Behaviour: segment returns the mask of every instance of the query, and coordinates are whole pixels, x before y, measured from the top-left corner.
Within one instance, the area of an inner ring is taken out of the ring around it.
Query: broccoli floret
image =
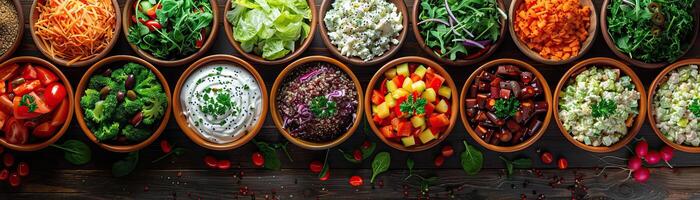
[[[146,125],[151,125],[155,123],[163,117],[165,110],[168,105],[168,101],[167,96],[163,93],[158,93],[152,96],[142,97],[144,104],[142,108],[143,121],[142,123]]]
[[[113,116],[114,121],[125,122],[128,120],[133,116],[139,111],[142,109],[143,105],[143,100],[139,98],[133,101],[128,99],[129,98],[125,98],[123,102],[117,106],[117,108],[114,113]]]
[[[117,106],[117,100],[115,95],[109,95],[104,99],[106,100],[101,100],[95,103],[94,108],[92,109],[85,109],[85,115],[86,119],[91,120],[96,123],[101,123],[109,119]]]
[[[118,68],[120,69],[117,69],[112,72],[110,78],[111,76],[112,80],[118,83],[124,83],[126,80],[129,74],[127,74],[125,70],[122,68]]]
[[[156,94],[164,92],[160,83],[160,82],[154,74],[149,71],[148,75],[146,75],[144,79],[136,79],[140,81],[138,81],[134,89],[136,93],[142,96],[152,96]]]
[[[87,89],[84,91],[84,95],[81,98],[80,102],[81,108],[83,108],[85,110],[94,108],[95,104],[100,100],[100,95],[98,91],[94,89]]]
[[[94,131],[94,134],[98,141],[107,141],[113,139],[117,136],[119,132],[119,128],[120,124],[118,122],[114,122],[114,123],[102,125],[100,128]]]
[[[88,88],[93,89],[99,90],[106,86],[108,86],[111,88],[115,88],[116,84],[110,77],[106,77],[101,75],[95,75],[91,77],[89,82],[88,84]]]
[[[134,142],[138,142],[142,141],[146,139],[152,135],[151,131],[146,130],[137,128],[129,124],[130,125],[128,125],[122,129],[121,133],[129,140]]]
[[[140,74],[145,71],[150,71],[145,67],[139,64],[135,63],[126,63],[122,68],[127,75],[130,74],[134,74],[132,75],[137,76]]]

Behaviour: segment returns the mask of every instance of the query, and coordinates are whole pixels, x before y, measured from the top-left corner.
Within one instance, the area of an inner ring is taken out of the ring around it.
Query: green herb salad
[[[209,0],[141,0],[135,2],[133,7],[134,11],[131,17],[132,24],[127,33],[127,38],[129,43],[133,44],[140,49],[149,53],[158,59],[169,60],[176,60],[184,58],[199,51],[203,46],[212,28],[214,15]]]
[[[607,26],[609,35],[619,50],[633,59],[648,63],[672,62],[682,56],[686,50],[690,48],[690,44],[687,39],[694,34],[694,28],[695,24],[693,15],[693,8],[695,0],[675,0],[663,1],[641,0],[614,0],[608,5]]]
[[[433,50],[435,54],[443,58],[451,60],[468,59],[475,59],[482,55],[494,45],[500,36],[501,25],[501,17],[507,20],[507,16],[504,11],[500,9],[496,0],[423,0],[420,4],[420,14],[418,18],[418,26],[420,30],[420,34],[424,38],[426,46]]]
[[[565,129],[572,135],[574,139],[587,145],[594,146],[611,146],[617,142],[626,135],[634,117],[639,114],[639,102],[641,95],[636,89],[634,84],[629,76],[623,75],[619,69],[592,66],[587,69],[576,76],[564,87],[559,96],[559,116]]]
[[[227,21],[233,26],[233,38],[240,43],[241,48],[247,53],[252,53],[260,56],[266,60],[276,60],[284,57],[294,51],[300,43],[309,36],[311,27],[310,26],[312,15],[311,9],[306,0],[237,0],[232,2],[230,10],[228,10],[226,16]]]
[[[672,70],[666,77],[666,81],[660,84],[653,97],[653,113],[656,120],[656,126],[666,138],[678,144],[682,144],[696,147],[700,145],[700,137],[697,136],[700,131],[700,78],[697,65],[689,65]]]

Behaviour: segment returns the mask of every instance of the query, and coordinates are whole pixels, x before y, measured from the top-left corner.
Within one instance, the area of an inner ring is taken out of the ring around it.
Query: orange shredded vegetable
[[[43,46],[51,57],[67,60],[69,65],[76,62],[88,60],[94,57],[106,48],[114,36],[116,25],[116,12],[111,0],[49,0],[38,4],[37,9],[39,15],[34,27],[35,33],[39,38]]]
[[[582,42],[586,40],[589,34],[588,29],[590,25],[590,17],[591,7],[580,5],[579,0],[527,0],[517,7],[516,14],[514,21],[514,30],[519,39],[532,50],[538,53],[543,58],[555,61],[564,60],[579,54]]]

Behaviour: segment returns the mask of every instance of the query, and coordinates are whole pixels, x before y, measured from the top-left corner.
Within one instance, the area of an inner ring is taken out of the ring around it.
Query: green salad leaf
[[[427,46],[434,50],[434,53],[444,58],[452,60],[456,60],[464,58],[477,57],[497,41],[500,35],[501,24],[500,17],[508,18],[503,11],[499,8],[496,0],[427,0],[421,2],[420,7],[419,24],[420,34],[424,39]],[[477,45],[473,42],[480,43]]]
[[[460,157],[461,165],[464,171],[469,175],[476,175],[482,169],[483,165],[483,154],[477,149],[474,146],[468,145],[466,141],[462,141],[465,146],[465,151],[461,153]]]
[[[388,170],[391,163],[391,158],[389,153],[387,152],[380,152],[375,156],[373,161],[372,162],[372,170],[371,183],[374,183],[376,176]]]
[[[608,8],[607,22],[608,26],[608,33],[620,51],[634,59],[649,63],[668,62],[672,62],[679,58],[690,46],[686,39],[693,33],[694,25],[692,11],[695,0],[677,0],[663,1],[641,0],[632,0],[630,1],[610,1]]]
[[[114,177],[122,177],[130,174],[136,167],[138,163],[139,159],[139,151],[133,151],[135,152],[131,152],[122,160],[115,162],[112,167],[112,173]]]
[[[281,58],[294,51],[299,42],[308,37],[310,30],[311,11],[306,0],[237,0],[233,1],[231,10],[227,11],[226,18],[228,22],[233,26],[233,36],[240,44],[243,50],[248,53],[253,53],[267,60],[276,60]]]
[[[71,139],[72,140],[66,140],[62,145],[51,144],[50,146],[60,149],[64,151],[64,159],[72,164],[77,165],[82,165],[90,162],[92,154],[90,147],[84,143],[80,141]]]

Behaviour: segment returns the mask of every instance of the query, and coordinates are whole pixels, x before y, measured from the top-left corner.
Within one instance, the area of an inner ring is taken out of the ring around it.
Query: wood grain
[[[449,157],[442,168],[434,169],[432,160],[439,152],[439,147],[416,153],[399,152],[385,145],[372,133],[364,132],[362,127],[346,142],[330,151],[331,179],[322,183],[307,168],[312,160],[322,160],[326,152],[304,150],[289,144],[294,163],[281,156],[283,170],[278,172],[254,169],[249,157],[256,147],[250,143],[234,151],[212,152],[193,144],[179,129],[173,119],[160,137],[187,149],[186,156],[153,164],[149,163],[161,155],[157,142],[141,151],[141,161],[135,173],[125,178],[113,178],[109,171],[113,162],[122,158],[124,154],[111,153],[101,149],[89,141],[74,122],[61,142],[66,139],[79,139],[89,144],[93,151],[93,162],[83,166],[74,166],[64,161],[60,150],[51,148],[31,153],[17,153],[18,160],[28,161],[31,165],[32,174],[21,189],[1,188],[0,199],[188,199],[231,199],[241,187],[247,186],[256,193],[256,198],[263,198],[274,190],[280,199],[322,199],[351,198],[355,199],[404,198],[403,190],[406,158],[411,157],[416,161],[416,168],[426,173],[436,173],[441,177],[437,187],[431,187],[432,198],[448,198],[451,189],[462,187],[460,191],[455,190],[454,197],[460,199],[516,199],[523,193],[533,200],[532,190],[545,194],[546,198],[570,199],[571,193],[564,188],[552,188],[547,186],[548,180],[528,175],[518,175],[509,180],[499,174],[504,166],[499,157],[533,157],[535,169],[543,169],[546,177],[556,174],[564,175],[566,184],[571,185],[574,171],[585,174],[585,181],[589,189],[587,198],[638,199],[687,199],[700,198],[697,182],[700,178],[700,156],[676,151],[672,165],[683,168],[676,173],[656,168],[649,183],[641,185],[631,182],[619,183],[624,176],[612,176],[606,179],[592,177],[596,172],[595,167],[604,166],[597,158],[606,155],[625,157],[629,154],[625,148],[609,154],[593,154],[577,148],[564,139],[554,123],[550,123],[543,137],[530,147],[520,152],[501,154],[476,146],[485,153],[484,171],[476,176],[466,176],[462,171],[457,156]],[[352,189],[346,181],[350,175],[370,176],[371,167],[368,161],[358,166],[345,161],[337,149],[351,150],[358,147],[365,140],[378,142],[377,151],[390,151],[392,158],[391,171],[379,178],[384,180],[384,187],[372,189],[368,183],[357,190]],[[462,86],[470,74],[481,64],[497,58],[514,58],[530,63],[542,73],[552,89],[571,65],[553,66],[544,66],[529,59],[516,48],[509,35],[497,52],[488,59],[474,65],[446,68],[458,87]],[[239,184],[234,177],[240,170],[219,171],[207,170],[201,157],[208,154],[229,159],[246,174]],[[537,158],[536,149],[544,149],[568,158],[570,168],[576,170],[555,171],[556,165],[542,165]],[[456,153],[463,151],[462,141],[466,140],[473,145],[477,144],[468,135],[461,122],[458,122],[453,131],[444,143],[454,145]],[[279,134],[269,116],[256,139],[271,142],[285,141],[284,137]],[[406,43],[394,58],[405,56],[430,57],[420,50],[410,30]],[[222,29],[215,41],[215,46],[205,55],[220,54],[231,54],[240,57],[227,42]],[[260,73],[266,85],[270,86],[285,65],[265,66],[253,64]],[[609,57],[617,59],[601,38],[597,38],[591,50],[581,59],[595,57]],[[350,66],[365,88],[372,76],[384,63],[371,67]],[[177,67],[159,67],[172,88],[187,66]],[[23,43],[15,55],[29,55],[43,57],[36,49],[26,30]],[[302,56],[317,55],[331,56],[317,35],[310,47]],[[663,144],[645,123],[637,137],[645,137],[652,147],[659,147]],[[110,55],[134,55],[122,33],[118,43]],[[71,82],[75,86],[87,68],[61,68]],[[660,71],[634,68],[646,88]],[[700,54],[700,44],[695,46],[685,58]],[[408,188],[410,198],[417,198],[417,189],[413,185]],[[29,13],[30,0],[22,0],[25,16]],[[183,173],[180,184],[172,184],[179,171]],[[529,180],[531,186],[526,189],[519,189],[524,180]],[[595,0],[596,10],[600,10],[601,0]],[[406,0],[406,5],[413,6],[413,0]],[[510,184],[517,185],[516,189],[511,189]],[[219,0],[219,5],[224,5],[225,1]],[[123,7],[125,0],[118,0]],[[239,196],[242,200],[251,198]]]

